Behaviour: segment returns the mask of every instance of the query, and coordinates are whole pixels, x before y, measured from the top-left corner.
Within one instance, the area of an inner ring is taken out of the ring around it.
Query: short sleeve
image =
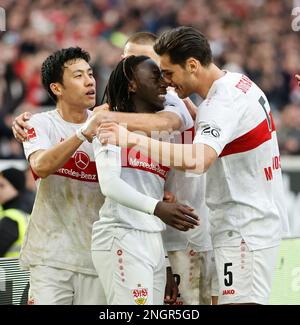
[[[227,144],[234,140],[239,122],[239,115],[235,108],[234,104],[230,98],[226,99],[224,95],[222,98],[208,98],[200,105],[196,121],[196,133],[193,143],[200,143],[208,145],[214,149],[217,153],[219,155]]]
[[[31,154],[39,150],[45,150],[49,149],[52,145],[50,139],[50,124],[48,119],[42,114],[36,114],[30,119],[28,123],[31,128],[27,132],[27,141],[23,142],[23,146],[26,158],[27,160]]]

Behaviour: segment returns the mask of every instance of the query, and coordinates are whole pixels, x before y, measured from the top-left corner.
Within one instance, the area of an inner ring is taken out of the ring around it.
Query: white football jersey
[[[260,249],[274,246],[279,244],[282,235],[288,228],[284,200],[279,152],[275,128],[267,98],[260,88],[247,77],[238,73],[227,72],[224,76],[214,82],[211,87],[206,98],[199,107],[196,125],[197,130],[194,143],[202,143],[208,145],[214,149],[220,158],[207,171],[207,184],[206,201],[210,210],[210,221],[214,247],[240,245],[240,237],[244,238],[250,250]]]
[[[205,189],[206,175],[197,175],[177,170],[172,170],[169,173],[165,188],[166,190],[171,192],[175,195],[178,202],[189,206],[195,209],[195,213],[200,216],[200,225],[186,232],[183,232],[169,226],[167,228],[163,233],[164,244],[167,251],[177,251],[186,249],[189,243],[192,249],[196,251],[208,251],[212,249],[208,216],[208,209],[205,203]],[[174,91],[168,91],[164,111],[168,111],[176,113],[182,119],[182,125],[179,131],[175,131],[171,137],[171,142],[176,143],[192,143],[194,136],[194,122],[184,103],[183,102]]]
[[[30,265],[45,265],[88,274],[96,274],[91,257],[91,241],[92,225],[98,218],[98,212],[104,200],[99,190],[95,161],[91,143],[84,142],[62,168],[53,174],[43,179],[36,177],[37,193],[21,254],[21,263],[25,269]],[[36,151],[42,149],[46,150],[75,134],[76,130],[83,124],[75,124],[64,121],[56,109],[48,112],[37,114],[30,119],[29,123],[32,128],[28,132],[29,141],[24,142],[24,147],[26,158]]]

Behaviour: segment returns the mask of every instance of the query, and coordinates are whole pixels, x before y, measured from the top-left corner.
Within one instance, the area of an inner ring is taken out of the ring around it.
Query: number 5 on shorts
[[[225,263],[224,266],[224,282],[225,286],[231,286],[233,283],[233,276],[232,272],[227,269],[232,266],[232,263]]]

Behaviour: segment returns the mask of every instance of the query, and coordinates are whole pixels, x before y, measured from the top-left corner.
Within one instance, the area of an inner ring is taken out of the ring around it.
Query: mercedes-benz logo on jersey
[[[202,131],[201,133],[202,135],[206,135],[210,136],[210,135],[216,138],[220,137],[220,128],[215,125],[211,124],[206,124],[201,126],[202,127]]]
[[[89,156],[84,152],[80,151],[77,151],[74,157],[75,164],[79,169],[83,170],[87,168],[90,162]]]

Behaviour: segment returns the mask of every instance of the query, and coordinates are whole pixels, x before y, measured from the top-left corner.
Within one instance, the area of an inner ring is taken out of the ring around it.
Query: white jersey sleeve
[[[111,145],[101,145],[101,144],[96,137],[93,142],[93,149],[94,149],[97,172],[99,176],[99,181],[101,190],[104,196],[106,196],[119,203],[129,208],[153,215],[156,206],[159,200],[153,198],[143,194],[136,190],[122,179],[121,178],[121,148]]]
[[[236,110],[231,108],[234,104],[230,96],[216,96],[206,99],[200,106],[196,122],[196,134],[194,139],[194,143],[200,143],[205,144],[211,147],[220,155],[224,147],[236,137],[236,130],[238,129],[239,119],[236,115]]]
[[[49,135],[49,131],[51,126],[48,119],[42,114],[37,114],[32,117],[28,123],[31,128],[27,132],[27,137],[28,135],[27,141],[23,142],[24,150],[25,154],[27,160],[31,154],[39,150],[44,150],[48,149],[52,146]]]
[[[165,97],[164,110],[160,112],[166,112],[166,111],[174,113],[179,116],[182,122],[180,129],[178,131],[182,132],[188,130],[192,128],[194,124],[193,120],[187,108],[184,103],[173,90],[169,90],[166,95]],[[158,114],[160,113],[159,111]]]

